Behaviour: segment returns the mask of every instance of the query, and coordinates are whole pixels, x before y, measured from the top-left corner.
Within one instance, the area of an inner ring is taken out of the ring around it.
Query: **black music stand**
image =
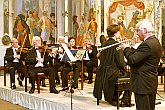
[[[73,71],[74,67],[73,66],[76,62],[76,61],[81,59],[79,58],[83,58],[83,57],[85,53],[84,51],[84,54],[81,52],[79,51],[81,50],[69,50],[67,46],[65,45],[67,44],[62,44],[62,48],[63,47],[65,51],[64,55],[62,59],[62,61],[67,62],[68,61],[71,67],[71,75],[70,86],[71,100],[71,110],[72,110],[73,107],[72,106],[73,102],[72,104],[72,95],[74,91],[72,87],[73,81],[74,83],[73,78]],[[65,96],[68,91],[69,90],[67,90],[64,96]],[[80,90],[78,91],[83,95]],[[81,53],[81,55],[79,54]],[[74,56],[75,54],[75,58]]]

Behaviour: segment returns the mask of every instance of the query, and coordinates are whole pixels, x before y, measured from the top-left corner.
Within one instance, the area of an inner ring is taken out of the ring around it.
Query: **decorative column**
[[[72,20],[72,12],[73,8],[72,10],[73,6],[72,8],[73,4],[74,1],[73,0],[68,0],[68,35],[71,36],[72,34],[73,21]]]
[[[13,16],[12,11],[12,0],[9,0],[9,35],[11,39],[13,35],[13,23],[12,25],[13,21],[12,23]]]
[[[57,10],[57,26],[58,32],[58,36],[63,35],[64,35],[64,17],[65,13],[64,10],[64,0],[57,0],[57,2],[56,2],[58,7]]]
[[[0,24],[0,37],[1,39],[4,33],[4,11],[3,6],[4,0],[1,0],[0,3],[0,11],[1,9],[0,14],[0,21],[1,19]],[[0,44],[1,44],[1,43],[0,42]]]
[[[80,3],[81,6],[80,7],[81,11],[80,9],[81,13],[80,14],[82,17],[84,14],[84,4],[85,6],[84,2],[86,2],[84,0],[80,0],[81,4]],[[81,21],[81,20],[80,19],[80,21]]]
[[[65,20],[64,24],[65,22],[65,27],[64,32],[65,34],[68,33],[68,0],[65,0],[65,5],[64,10],[65,14],[64,18]]]
[[[107,14],[108,16],[108,7],[107,9],[108,5],[107,7],[107,1],[104,1],[104,35],[107,35],[106,30],[108,22],[106,21],[108,21],[107,16],[108,18]]]
[[[55,12],[55,22],[57,25],[57,0],[55,0],[55,10],[54,8]],[[55,27],[55,45],[57,43],[58,31],[57,27]]]
[[[101,26],[101,0],[96,0],[96,18],[98,27],[97,31],[96,40],[96,46],[100,46],[101,45],[100,42]]]

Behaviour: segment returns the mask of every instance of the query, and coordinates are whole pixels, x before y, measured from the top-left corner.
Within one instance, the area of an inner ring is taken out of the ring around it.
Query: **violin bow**
[[[21,46],[20,55],[21,55],[22,50],[25,43],[26,37],[27,37],[27,33],[26,32],[24,39],[24,40]]]

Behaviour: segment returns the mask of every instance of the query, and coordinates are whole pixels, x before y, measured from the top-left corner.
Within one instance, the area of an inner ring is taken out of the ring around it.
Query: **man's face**
[[[84,39],[83,44],[85,46],[86,46],[91,43],[90,42],[88,39]]]
[[[118,19],[118,23],[122,23],[123,20],[122,17],[119,17]]]
[[[59,44],[64,43],[64,38],[59,38],[58,42]]]
[[[40,38],[36,38],[33,42],[33,44],[36,48],[37,47],[41,46],[41,39]]]
[[[16,39],[15,38],[12,42],[12,46],[15,48],[18,48],[18,40]]]
[[[137,28],[136,33],[137,31],[137,35],[138,35],[140,40],[143,41],[144,39],[144,30]]]

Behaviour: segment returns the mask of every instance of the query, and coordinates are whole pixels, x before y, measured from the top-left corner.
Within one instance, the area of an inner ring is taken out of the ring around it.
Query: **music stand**
[[[84,55],[86,53],[83,51],[75,50],[69,50],[66,44],[62,43],[62,47],[63,47],[65,51],[64,55],[62,59],[62,61],[66,62],[69,61],[71,68],[71,73],[72,71],[71,77],[70,88],[71,86],[70,90],[71,96],[71,110],[72,110],[72,103],[73,105],[72,101],[72,97],[73,91],[74,91],[72,87],[73,81],[73,65],[76,61],[81,59],[81,61]],[[68,91],[66,91],[65,95],[63,96],[65,96]],[[75,56],[76,57],[73,56],[74,54]],[[79,92],[82,94],[80,91]],[[84,52],[84,54],[82,53]]]

